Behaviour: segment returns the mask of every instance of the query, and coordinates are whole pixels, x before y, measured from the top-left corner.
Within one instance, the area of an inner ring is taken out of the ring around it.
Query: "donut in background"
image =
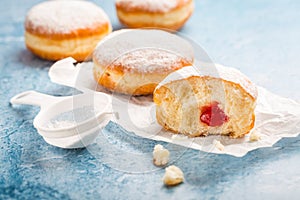
[[[36,55],[44,59],[51,60],[59,60],[70,56],[79,61],[84,61],[91,53],[101,39],[112,31],[112,27],[109,19],[104,11],[99,7],[92,3],[78,0],[71,0],[65,1],[47,1],[39,4],[31,8],[27,14],[25,22],[25,43],[28,49]]]
[[[145,28],[145,27],[166,29],[173,30],[177,30],[181,28],[189,18],[192,14],[194,9],[194,4],[193,0],[116,0],[116,8],[118,17],[121,23],[131,28]]]

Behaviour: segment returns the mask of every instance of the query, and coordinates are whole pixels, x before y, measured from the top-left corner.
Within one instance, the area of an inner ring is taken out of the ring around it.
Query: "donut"
[[[162,30],[142,29],[128,29],[116,31],[105,37],[97,46],[93,54],[93,60],[94,64],[93,71],[94,78],[98,84],[113,92],[121,93],[135,96],[152,94],[156,86],[160,82],[170,73],[193,63],[193,49],[189,42],[178,36]]]
[[[38,4],[30,9],[25,20],[25,43],[27,48],[36,55],[44,59],[51,60],[57,60],[71,56],[78,61],[84,61],[93,51],[97,44],[101,39],[112,31],[111,23],[103,10],[94,4],[89,2],[77,0],[64,0],[62,1],[48,1]]]
[[[129,27],[134,28],[143,28],[147,27],[173,30],[177,30],[181,28],[189,18],[192,14],[194,9],[194,4],[193,0],[116,0],[116,9],[118,18],[121,23]]]
[[[153,94],[153,98],[156,105],[156,116],[158,123],[166,129],[174,133],[181,133],[191,137],[212,135],[216,134],[227,135],[233,138],[238,138],[243,136],[250,132],[254,125],[255,119],[255,115],[254,111],[256,106],[257,94],[257,88],[247,77],[237,70],[232,68],[217,65],[205,70],[201,69],[199,70],[192,66],[185,67],[171,74],[158,85]]]
[[[94,75],[95,79],[99,84],[112,91],[125,94],[134,95],[147,95],[152,94],[156,86],[170,73],[183,67],[187,66],[191,64],[188,60],[185,59],[180,56],[162,49],[150,48],[146,48],[142,49],[139,49],[122,55],[109,65],[107,66],[100,63],[102,62],[94,58]]]

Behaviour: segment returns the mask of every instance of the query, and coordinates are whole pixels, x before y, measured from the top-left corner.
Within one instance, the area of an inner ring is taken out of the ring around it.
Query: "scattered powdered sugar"
[[[174,141],[180,141],[189,140],[189,137],[185,135],[181,134],[173,134],[171,138],[173,142]]]
[[[78,124],[94,117],[98,111],[92,106],[84,106],[79,108],[65,112],[61,113],[57,115],[51,119],[44,125],[46,127],[44,128],[54,129],[69,128],[74,126]]]
[[[166,51],[166,50],[150,48],[145,48],[143,49],[139,49],[128,53],[124,55],[123,55],[113,63],[113,66],[122,66],[125,71],[129,72],[151,73],[156,72],[156,73],[163,72],[169,72],[176,69],[180,68],[184,65],[186,65],[189,63],[179,56],[174,53]]]
[[[76,0],[59,0],[61,1],[55,0],[51,1],[47,1],[39,4],[35,6],[28,12],[25,23],[26,29],[31,29],[35,31],[38,31],[42,34],[48,33],[49,34],[66,34],[70,33],[75,30],[79,29],[83,29],[97,25],[107,23],[109,20],[107,16],[103,10],[99,7],[92,3],[84,1]]]
[[[167,12],[176,8],[182,0],[117,0],[116,2],[117,6],[119,6],[123,9],[127,11],[134,9],[134,10],[137,9],[142,11],[157,12]],[[188,0],[184,0],[185,3]]]
[[[77,124],[73,121],[69,121],[65,120],[64,121],[60,120],[56,120],[49,122],[46,126],[47,128],[52,129],[56,129],[67,128],[75,126]]]

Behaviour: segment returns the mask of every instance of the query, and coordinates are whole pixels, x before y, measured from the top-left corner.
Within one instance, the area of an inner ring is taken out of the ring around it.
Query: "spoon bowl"
[[[35,127],[40,135],[44,137],[45,141],[52,145],[64,148],[77,148],[84,147],[92,143],[103,127],[108,123],[111,118],[112,111],[111,106],[111,97],[103,93],[93,92],[85,93],[73,96],[63,97],[56,97],[32,91],[28,91],[17,95],[11,99],[11,104],[24,104],[40,106],[41,110],[35,118],[33,122],[34,127]]]

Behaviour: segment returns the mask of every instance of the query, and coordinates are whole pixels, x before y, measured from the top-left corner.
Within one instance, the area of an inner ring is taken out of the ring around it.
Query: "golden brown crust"
[[[96,35],[102,35],[102,34],[110,32],[111,28],[110,22],[108,22],[104,24],[96,24],[92,27],[85,28],[79,29],[75,29],[71,32],[67,33],[57,33],[49,32],[46,27],[40,27],[34,28],[34,26],[30,23],[25,23],[25,29],[28,33],[41,37],[57,40],[70,39],[83,37],[88,37]]]
[[[156,83],[150,83],[146,85],[144,85],[136,89],[133,94],[134,96],[147,95],[152,94],[154,90],[157,85]]]
[[[56,61],[70,56],[76,60],[77,61],[82,61],[91,59],[90,55],[89,57],[90,52],[78,53],[68,55],[64,53],[60,52],[50,52],[44,51],[40,49],[34,48],[27,44],[26,45],[27,49],[31,51],[34,54],[38,56],[43,59],[54,61]]]
[[[106,67],[94,56],[93,60],[94,62],[94,77],[97,82],[108,89],[115,92],[136,95],[147,95],[152,94],[155,88],[161,80],[163,80],[168,74],[191,64],[190,62],[178,56],[169,53],[165,51],[159,50],[142,49],[137,51],[126,54],[122,57]],[[151,63],[157,67],[152,67],[150,70],[139,65],[146,65]],[[163,58],[167,59],[167,61],[163,60],[158,59]],[[146,59],[142,60],[136,58]]]
[[[25,31],[25,42],[26,46],[31,52],[40,57],[44,59],[56,61],[68,57],[73,57],[75,60],[80,61],[90,60],[92,55],[91,55],[98,42],[106,35],[110,33],[112,29],[108,29],[107,31],[100,34],[92,34],[88,36],[84,37],[77,37],[66,39],[58,38],[54,38],[45,36],[35,35]]]
[[[161,14],[166,13],[165,9],[164,8],[160,9],[159,7],[155,7],[155,8],[148,5],[143,5],[143,3],[138,3],[135,5],[127,1],[117,1],[116,4],[116,8],[117,10],[121,10],[124,12],[137,13],[148,13]],[[177,0],[176,3],[176,5],[171,7],[168,11],[169,12],[179,9],[188,4],[193,2],[193,0]],[[165,0],[160,0],[163,1]],[[155,6],[154,4],[153,6]]]
[[[143,28],[147,27],[152,28],[159,28],[171,30],[177,30],[181,28],[191,16],[193,12],[194,8],[192,0],[186,1],[180,0],[177,1],[177,5],[173,8],[167,11],[151,9],[151,6],[147,7],[138,6],[132,7],[124,3],[116,3],[117,15],[121,23],[129,27],[134,28]]]
[[[106,69],[104,73],[101,73],[101,74],[97,72],[96,67],[100,67],[101,68],[94,60],[94,67],[95,65],[93,72],[94,78],[98,84],[103,86],[111,91],[115,91],[117,83],[110,78],[111,74],[113,73],[110,69]],[[119,74],[116,72],[115,71],[116,75],[121,77],[123,74],[124,73]],[[119,92],[118,90],[117,92]]]
[[[152,94],[154,90],[158,84],[160,80],[164,79],[169,73],[159,73],[143,74],[136,72],[124,73],[124,69],[118,68],[112,68],[110,67],[106,68],[100,65],[94,61],[94,78],[98,84],[103,86],[111,91],[119,93],[128,94],[137,96],[142,95],[147,95]],[[126,82],[132,80],[131,84],[127,83],[123,84],[124,79]],[[102,72],[101,74],[96,70],[100,68]],[[148,79],[151,82],[147,82]]]
[[[112,28],[109,20],[105,12],[99,7],[91,2],[78,0],[71,0],[69,1],[45,1],[34,6],[27,13],[24,25],[25,27],[25,43],[29,50],[30,50],[39,57],[50,60],[57,60],[71,56],[78,61],[83,61],[90,55],[97,44],[103,37],[111,32]]]
[[[128,27],[135,28],[142,28],[146,27],[153,28],[158,28],[170,30],[174,30],[172,31],[169,32],[173,32],[175,30],[178,30],[185,24],[192,14],[192,10],[187,17],[181,21],[179,21],[171,25],[161,25],[160,23],[156,23],[144,21],[143,23],[136,23],[138,22],[132,23],[130,22],[125,20],[121,17],[119,17],[119,21],[123,24]],[[120,14],[118,14],[122,11],[117,11],[118,16],[120,16]],[[135,17],[138,17],[138,13],[137,16]]]

